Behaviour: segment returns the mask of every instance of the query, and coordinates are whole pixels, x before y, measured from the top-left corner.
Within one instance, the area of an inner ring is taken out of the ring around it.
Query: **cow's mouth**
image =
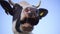
[[[34,25],[38,24],[39,20],[38,18],[26,18],[22,20],[21,21],[22,24],[27,23],[32,24],[30,25]]]

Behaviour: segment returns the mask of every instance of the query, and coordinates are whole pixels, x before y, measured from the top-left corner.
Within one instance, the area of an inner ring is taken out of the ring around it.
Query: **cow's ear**
[[[43,8],[40,8],[39,11],[39,16],[40,20],[41,18],[46,16],[48,12],[48,10]]]
[[[11,15],[15,14],[13,12],[12,6],[11,8],[10,4],[6,1],[0,1],[0,4],[5,11],[7,15],[9,13]]]

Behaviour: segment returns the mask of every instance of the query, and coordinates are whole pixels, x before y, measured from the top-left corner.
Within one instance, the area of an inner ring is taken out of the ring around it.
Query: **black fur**
[[[0,1],[0,4],[7,14],[10,13],[8,14],[13,15],[13,10],[9,3],[6,1]]]
[[[15,11],[14,15],[13,16],[13,21],[17,19],[16,25],[15,28],[19,33],[21,32],[19,28],[20,26],[20,22],[21,24],[20,20],[22,9],[23,9],[22,6],[21,6],[17,4],[16,3],[13,7],[13,11]]]
[[[13,11],[14,13],[13,17],[13,21],[17,19],[19,18],[17,17],[20,17],[22,10],[23,9],[22,6],[21,6],[17,4],[16,3],[13,7]]]
[[[19,17],[16,23],[16,27],[15,25],[16,30],[20,33],[23,32],[19,29],[21,22],[20,21],[20,17]]]

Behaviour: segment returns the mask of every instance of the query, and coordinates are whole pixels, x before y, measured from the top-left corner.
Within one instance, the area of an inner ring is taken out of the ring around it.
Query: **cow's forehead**
[[[17,3],[24,8],[29,7],[35,7],[29,4],[29,3],[25,1],[20,1],[22,2]]]

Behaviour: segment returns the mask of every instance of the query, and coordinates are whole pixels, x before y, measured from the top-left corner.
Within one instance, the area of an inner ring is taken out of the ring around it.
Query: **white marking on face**
[[[13,21],[12,25],[12,29],[14,33],[15,34],[19,34],[16,30],[15,28],[17,20],[17,19]]]
[[[12,27],[14,31],[16,31],[15,27],[16,23],[17,20],[14,20],[12,24]]]
[[[21,16],[20,20],[24,19],[25,16],[23,11],[22,9]]]
[[[25,1],[20,1],[22,2],[17,3],[24,8],[28,7],[32,7],[32,5],[31,5]]]

